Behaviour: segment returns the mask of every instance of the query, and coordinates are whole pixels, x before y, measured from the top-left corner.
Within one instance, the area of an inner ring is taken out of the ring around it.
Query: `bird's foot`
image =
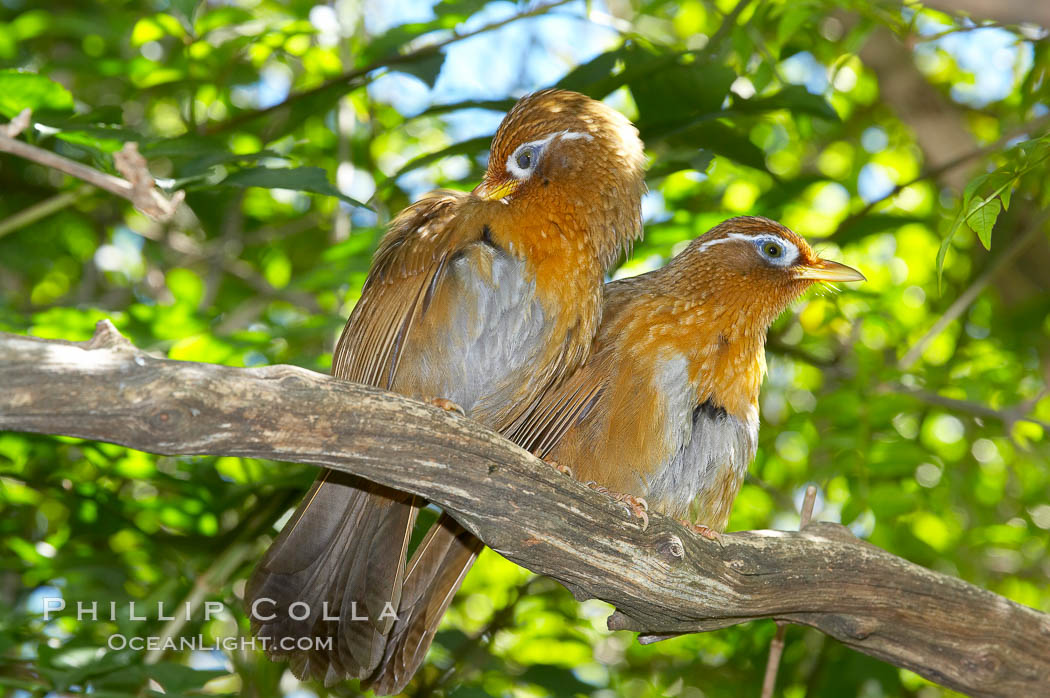
[[[649,522],[647,501],[643,498],[625,493],[614,492],[594,481],[590,481],[584,484],[598,492],[606,495],[623,504],[629,513],[635,517],[641,519],[642,527],[643,531],[647,529]]]
[[[455,412],[462,416],[466,416],[464,409],[449,399],[437,397],[439,398],[429,398],[423,401],[431,405],[450,412]]]
[[[545,463],[553,468],[560,473],[574,479],[574,474],[571,468],[568,466],[560,464],[556,461],[551,459],[542,459]]]
[[[724,548],[725,544],[721,535],[717,530],[713,529],[706,525],[702,524],[698,524],[685,520],[679,520],[682,524],[692,531],[709,540],[719,543]]]

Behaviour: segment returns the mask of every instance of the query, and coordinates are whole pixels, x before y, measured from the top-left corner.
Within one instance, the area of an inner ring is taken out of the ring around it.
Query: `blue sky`
[[[549,15],[525,19],[449,46],[441,72],[433,88],[405,73],[389,72],[375,79],[368,89],[375,100],[388,103],[406,115],[416,114],[433,104],[451,103],[469,99],[489,99],[525,93],[554,83],[575,66],[594,57],[620,41],[617,31],[601,20],[608,16],[603,0],[594,0],[588,5],[579,0],[559,7]],[[953,86],[952,97],[965,105],[980,107],[1005,97],[1013,88],[1017,75],[1023,74],[1032,63],[1032,45],[1027,42],[1017,42],[1015,35],[1002,29],[988,28],[958,33],[918,44],[915,54],[920,66],[946,54],[973,76],[973,81]],[[353,0],[343,0],[363,14],[365,30],[375,36],[401,23],[433,20],[435,0],[365,0],[362,6]],[[781,73],[790,82],[802,85],[815,94],[826,94],[832,89],[826,68],[809,52],[800,52],[781,62]],[[503,115],[483,110],[467,110],[446,116],[446,131],[453,142],[491,133]],[[457,29],[467,31],[514,16],[523,8],[514,2],[491,2]],[[857,186],[863,199],[874,200],[889,191],[894,183],[879,168],[870,168],[862,173]],[[277,102],[288,92],[288,81],[282,74],[264,75],[256,92],[260,101]],[[337,18],[351,11],[336,5],[336,11],[324,10],[310,16],[320,30],[338,33]],[[418,195],[432,184],[416,174],[399,183]],[[949,27],[925,18],[916,24],[921,35],[932,36]],[[866,134],[864,148],[877,147],[880,134]],[[649,209],[660,210],[659,202],[650,201]]]

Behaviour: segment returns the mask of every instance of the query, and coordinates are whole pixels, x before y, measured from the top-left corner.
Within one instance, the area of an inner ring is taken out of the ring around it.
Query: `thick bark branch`
[[[491,431],[470,420],[399,396],[290,366],[243,369],[154,358],[135,349],[105,320],[88,343],[71,343],[0,334],[0,429],[66,435],[108,441],[155,453],[247,456],[315,464],[345,471],[431,499],[448,509],[462,524],[507,558],[565,584],[579,598],[597,597],[617,607],[609,627],[641,631],[645,642],[684,632],[707,631],[766,617],[815,627],[862,652],[912,670],[949,687],[975,695],[1036,696],[1050,684],[1050,617],[949,576],[929,571],[857,539],[837,524],[811,524],[801,532],[754,531],[724,535],[725,547],[693,535],[677,523],[655,514],[647,530],[608,498],[563,476]]]

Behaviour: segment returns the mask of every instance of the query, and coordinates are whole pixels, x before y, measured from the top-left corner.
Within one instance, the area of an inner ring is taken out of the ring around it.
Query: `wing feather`
[[[360,299],[351,314],[337,343],[333,359],[332,374],[339,378],[390,389],[396,377],[404,347],[413,327],[428,308],[447,269],[448,261],[468,243],[481,237],[482,231],[463,224],[459,214],[468,194],[446,190],[432,192],[404,210],[391,224],[377,251]]]
[[[506,433],[509,439],[541,458],[546,458],[570,430],[582,422],[596,409],[608,410],[603,398],[615,373],[614,366],[613,346],[624,322],[630,319],[632,301],[637,300],[640,289],[636,277],[606,284],[601,325],[594,340],[588,361],[557,387],[544,393],[536,404],[514,422]]]

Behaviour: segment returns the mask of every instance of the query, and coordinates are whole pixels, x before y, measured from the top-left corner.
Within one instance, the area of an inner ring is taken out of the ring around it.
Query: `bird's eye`
[[[529,170],[532,166],[534,158],[533,149],[530,147],[522,149],[516,158],[516,163],[521,170]]]
[[[766,241],[762,246],[763,251],[766,256],[772,259],[777,259],[782,255],[784,251],[781,245],[773,241]]]

